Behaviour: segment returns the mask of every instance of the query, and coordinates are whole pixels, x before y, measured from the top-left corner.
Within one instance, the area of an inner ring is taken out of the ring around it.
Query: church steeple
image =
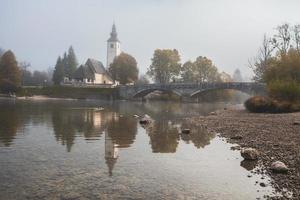
[[[119,40],[117,36],[116,26],[115,23],[113,23],[112,30],[110,34],[110,37],[107,41],[107,68],[109,68],[110,64],[113,62],[114,58],[120,55],[121,51],[121,45]]]
[[[110,34],[110,39],[109,37],[108,42],[119,42],[117,35],[116,27],[115,23],[113,23],[112,30]]]

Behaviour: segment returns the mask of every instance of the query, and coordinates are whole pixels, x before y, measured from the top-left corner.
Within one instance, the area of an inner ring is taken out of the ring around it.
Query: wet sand
[[[300,122],[300,112],[283,114],[262,114],[250,113],[243,109],[229,109],[227,110],[223,110],[204,117],[196,117],[191,120],[206,126],[210,131],[215,132],[228,139],[229,142],[238,144],[242,147],[249,147],[256,148],[261,153],[258,163],[263,164],[264,170],[259,171],[258,173],[267,173],[273,178],[272,183],[278,192],[283,193],[283,197],[279,197],[279,199],[287,199],[284,196],[290,196],[286,190],[291,191],[295,199],[300,199],[300,124],[294,122]],[[286,174],[279,174],[273,173],[270,169],[271,163],[278,160],[284,162],[288,167],[290,171]],[[230,139],[235,136],[241,136],[240,139]]]

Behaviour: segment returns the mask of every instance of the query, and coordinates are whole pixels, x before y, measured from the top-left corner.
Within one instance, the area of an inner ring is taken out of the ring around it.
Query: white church
[[[110,32],[110,37],[107,41],[107,56],[106,69],[103,64],[103,63],[97,60],[90,58],[88,58],[85,64],[80,66],[74,73],[72,83],[77,84],[82,84],[91,85],[100,84],[111,85],[115,84],[114,81],[108,71],[108,68],[115,58],[121,54],[121,45],[119,40],[117,36],[117,33],[115,24],[113,24],[111,34]]]

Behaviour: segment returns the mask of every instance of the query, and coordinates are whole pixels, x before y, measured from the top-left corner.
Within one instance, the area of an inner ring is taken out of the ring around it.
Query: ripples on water
[[[125,102],[109,103],[93,101],[1,101],[0,102],[0,199],[170,199],[254,199],[270,193],[274,190],[270,186],[262,188],[255,181],[268,183],[268,177],[262,180],[261,176],[252,174],[251,178],[247,177],[252,169],[256,167],[253,163],[243,163],[238,151],[230,150],[231,145],[207,131],[200,124],[183,123],[182,117],[205,115],[214,110],[223,108],[226,104],[197,104],[161,103],[157,102],[149,103]],[[147,127],[140,126],[137,118],[133,118],[134,114],[141,115],[148,114],[156,121]],[[189,135],[180,135],[177,128],[181,126],[188,127],[193,132]],[[103,111],[97,110],[99,106],[105,107]]]

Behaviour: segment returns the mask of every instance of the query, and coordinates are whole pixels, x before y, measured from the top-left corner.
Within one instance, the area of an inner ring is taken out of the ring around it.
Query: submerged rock
[[[145,125],[150,124],[152,121],[151,117],[147,115],[145,115],[139,122],[140,124]]]
[[[246,160],[257,160],[259,155],[259,153],[256,149],[252,148],[243,148],[241,151],[241,156]]]
[[[272,163],[271,166],[271,170],[276,173],[286,173],[288,171],[288,167],[282,162],[280,161],[276,161]]]
[[[190,129],[182,129],[181,132],[183,134],[189,134],[190,133]]]
[[[292,124],[295,125],[300,125],[300,121],[296,121]]]
[[[229,138],[232,139],[239,140],[243,138],[241,135],[236,135]]]
[[[209,115],[217,115],[217,113],[215,112],[210,112]]]

